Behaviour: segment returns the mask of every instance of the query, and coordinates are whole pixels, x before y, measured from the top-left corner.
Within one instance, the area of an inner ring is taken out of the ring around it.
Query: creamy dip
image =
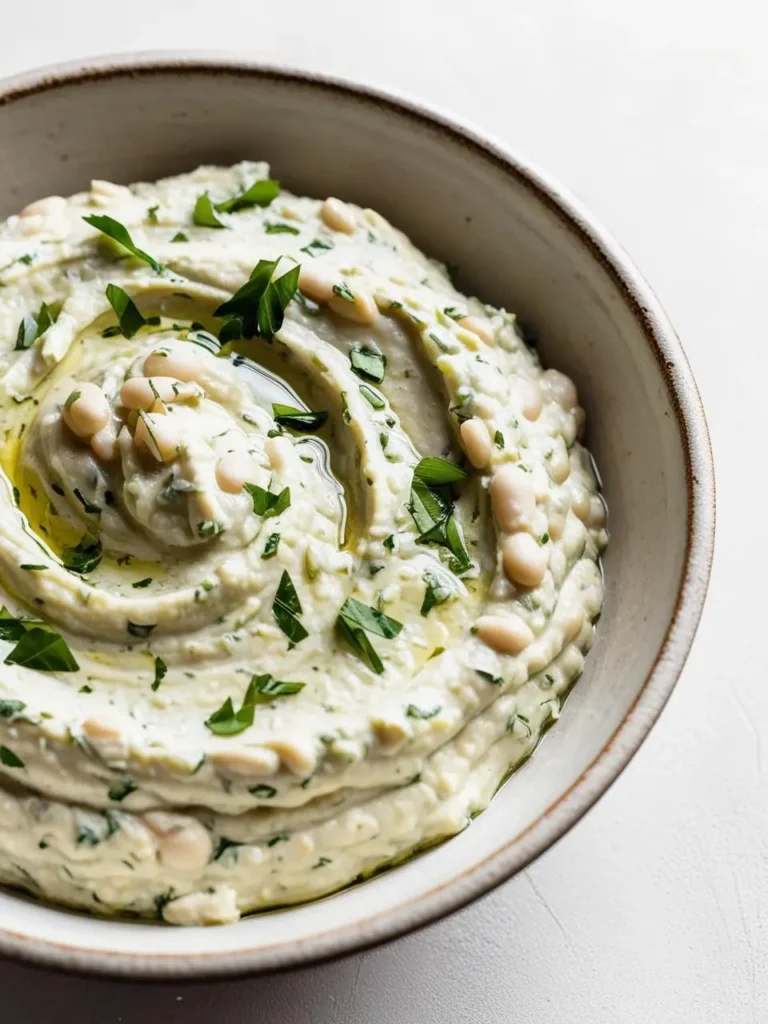
[[[0,478],[0,880],[47,899],[105,914],[156,916],[176,925],[230,922],[249,910],[289,904],[331,892],[463,829],[534,747],[583,667],[603,597],[597,558],[606,541],[604,508],[581,434],[585,418],[572,382],[556,370],[544,370],[510,314],[459,294],[447,274],[376,213],[331,198],[321,201],[282,192],[264,164],[241,163],[127,188],[98,180],[83,194],[39,200],[0,226]]]

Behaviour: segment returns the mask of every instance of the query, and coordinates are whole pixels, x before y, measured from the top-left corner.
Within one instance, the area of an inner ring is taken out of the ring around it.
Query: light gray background
[[[718,545],[708,607],[689,664],[661,722],[627,771],[593,812],[537,864],[480,903],[425,932],[345,961],[280,977],[212,985],[152,987],[68,978],[0,962],[0,1017],[9,1024],[67,1023],[215,1024],[421,1024],[471,1022],[538,1024],[737,1024],[768,1021],[768,803],[766,799],[768,688],[764,649],[767,562],[765,539],[768,348],[765,280],[768,233],[768,19],[759,0],[642,0],[385,0],[351,3],[334,0],[133,0],[120,6],[111,0],[9,0],[1,5],[0,74],[108,51],[168,47],[236,47],[258,57],[336,73],[412,93],[473,120],[561,179],[612,229],[649,278],[679,331],[700,384],[713,436],[718,474]]]

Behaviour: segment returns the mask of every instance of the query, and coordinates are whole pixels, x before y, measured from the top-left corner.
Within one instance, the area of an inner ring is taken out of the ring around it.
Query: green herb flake
[[[414,470],[414,477],[420,480],[429,487],[446,485],[465,479],[468,475],[466,471],[457,465],[439,457],[428,457],[421,460]]]
[[[24,631],[13,649],[5,658],[5,664],[13,664],[40,671],[57,671],[62,672],[79,671],[79,666],[63,638],[57,633],[47,628],[34,625],[29,628],[23,627]]]
[[[496,446],[500,449],[505,449],[505,441],[503,433],[497,429],[494,436],[494,442]]]
[[[167,667],[163,659],[158,656],[156,656],[154,660],[154,680],[151,686],[152,691],[156,691],[159,687],[167,672]]]
[[[120,802],[137,789],[136,785],[131,778],[125,778],[117,783],[108,790],[108,798],[113,801]]]
[[[386,407],[386,403],[382,396],[377,391],[365,384],[361,384],[359,387],[360,392],[365,399],[374,410],[381,410]]]
[[[24,762],[11,750],[5,746],[0,746],[0,761],[4,765],[11,768],[24,768],[25,766]]]
[[[157,211],[159,210],[159,204],[155,204],[147,209],[147,219],[149,223],[154,224],[158,223]]]
[[[32,564],[26,563],[19,565],[20,569],[28,571],[45,571],[49,566],[42,564]]]
[[[118,221],[107,215],[92,215],[82,219],[87,223],[115,241],[137,258],[147,263],[158,275],[164,269],[160,263],[133,243],[131,236],[126,227]]]
[[[451,319],[457,321],[461,319],[466,316],[466,313],[456,308],[456,307],[451,306],[443,309],[443,313]]]
[[[313,258],[326,252],[333,248],[332,244],[319,239],[315,239],[300,250]]]
[[[476,674],[487,681],[496,686],[502,686],[504,681],[502,677],[494,674],[485,670],[476,669]]]
[[[288,572],[284,571],[280,580],[272,608],[274,618],[280,628],[289,639],[289,649],[299,643],[309,635],[305,628],[297,618],[302,614],[302,607],[298,595]]]
[[[102,510],[100,506],[86,498],[78,488],[75,488],[73,492],[74,495],[81,504],[87,514],[100,515]]]
[[[294,695],[300,692],[306,685],[302,682],[277,681],[270,673],[258,675],[253,675],[244,699],[244,704],[262,704],[271,703],[276,697]]]
[[[265,222],[265,233],[270,234],[278,234],[285,233],[294,235],[298,235],[300,232],[298,228],[289,224],[281,222]]]
[[[188,237],[185,233],[181,231],[177,231],[171,239],[170,238],[171,243],[184,243],[189,241]]]
[[[147,577],[134,582],[131,584],[132,588],[137,589],[143,589],[149,586],[153,582],[153,578]]]
[[[138,624],[128,621],[127,624],[127,632],[131,635],[142,639],[146,639],[156,627],[156,624],[148,624],[146,625]]]
[[[4,699],[0,701],[0,717],[7,719],[11,719],[22,713],[27,706],[24,702],[17,700],[12,700]]]
[[[387,639],[391,639],[399,635],[403,627],[402,624],[381,612],[353,598],[347,598],[338,615],[336,625],[339,632],[347,641],[353,649],[363,656],[375,673],[380,674],[384,671],[383,662],[367,636],[369,632]]]
[[[202,521],[197,523],[197,531],[199,536],[205,538],[214,537],[223,532],[223,528],[222,524],[214,520],[209,520],[207,521]]]
[[[233,296],[214,310],[214,316],[228,318],[218,336],[223,345],[227,341],[235,340],[241,336],[248,339],[258,334],[269,340],[282,325],[285,311],[297,290],[300,268],[298,264],[276,280],[271,279],[278,265],[279,259],[274,261],[260,260],[253,270],[249,279]]]
[[[268,560],[275,556],[277,553],[280,540],[280,533],[272,533],[269,537],[266,543],[262,556],[261,556],[263,560]]]
[[[350,361],[353,371],[359,376],[368,381],[375,383],[381,383],[384,379],[386,367],[386,356],[366,347],[357,347],[350,352]]]
[[[350,289],[346,282],[341,282],[341,283],[333,285],[333,292],[339,297],[348,302],[353,303],[355,302],[355,295]]]
[[[328,411],[319,411],[315,412],[302,410],[291,406],[273,403],[273,414],[276,422],[281,426],[301,432],[314,432],[320,429],[326,422],[328,418]]]
[[[268,207],[279,194],[280,186],[278,180],[268,179],[262,179],[256,181],[245,191],[235,196],[216,204],[215,208],[218,212],[233,213],[246,208],[257,206],[264,208]]]
[[[426,570],[423,575],[426,588],[424,597],[420,612],[421,616],[427,616],[433,607],[445,603],[451,596],[452,592],[450,588],[445,585],[438,575],[430,570]]]
[[[278,495],[255,484],[246,483],[243,488],[251,495],[254,514],[267,518],[279,516],[290,506],[290,488],[286,487]]]
[[[227,227],[216,215],[209,193],[205,192],[197,197],[193,212],[193,223],[198,226],[219,229],[223,229]]]
[[[82,685],[77,692],[85,694],[89,694],[93,692],[93,689],[87,684]]]
[[[103,555],[101,542],[97,539],[84,535],[76,546],[64,546],[62,554],[62,561],[65,568],[74,573],[81,575],[86,575],[94,571],[101,562]]]
[[[394,551],[395,545],[395,537],[391,533],[388,537],[383,540],[383,545],[385,549],[391,552]]]
[[[276,796],[278,791],[275,787],[261,783],[248,788],[248,792],[255,797],[261,799],[270,799]]]
[[[407,705],[406,710],[407,717],[422,720],[428,720],[439,714],[442,709],[442,705],[438,705],[430,709],[423,709],[411,703]]]
[[[56,322],[61,306],[57,304],[49,305],[43,301],[37,314],[28,314],[23,317],[18,328],[15,346],[15,351],[24,351],[31,347],[33,343],[45,333],[52,324]]]

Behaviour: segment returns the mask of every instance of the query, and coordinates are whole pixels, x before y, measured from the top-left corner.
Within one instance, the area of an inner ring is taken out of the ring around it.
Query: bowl
[[[714,537],[714,480],[707,429],[698,393],[682,348],[659,304],[624,252],[577,202],[552,181],[477,131],[419,104],[331,78],[211,55],[178,53],[112,57],[34,72],[0,83],[0,134],[5,144],[0,186],[0,215],[7,216],[37,197],[82,191],[95,176],[125,183],[184,171],[202,163],[266,159],[285,186],[301,194],[341,196],[380,211],[429,254],[459,266],[461,289],[515,311],[536,330],[542,360],[575,378],[590,424],[587,440],[602,474],[612,537],[604,562],[606,605],[585,674],[533,758],[505,784],[488,809],[458,836],[409,862],[325,900],[250,918],[230,927],[181,929],[85,916],[0,892],[0,952],[61,968],[146,977],[199,977],[274,970],[360,950],[452,912],[512,876],[566,832],[611,784],[643,741],[671,693],[693,640],[707,588]]]

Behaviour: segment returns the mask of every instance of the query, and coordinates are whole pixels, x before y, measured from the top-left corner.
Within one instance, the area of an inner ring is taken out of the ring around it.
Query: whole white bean
[[[512,582],[527,587],[536,587],[541,583],[546,572],[548,557],[546,546],[541,546],[529,533],[521,532],[505,536],[502,541],[501,546],[504,571],[507,577]]]
[[[157,846],[159,858],[162,864],[176,870],[191,871],[198,870],[208,863],[212,850],[210,834],[200,822],[188,816],[159,811],[151,811],[143,814],[143,821],[158,838]]]
[[[590,496],[585,487],[578,484],[572,492],[571,499],[571,508],[575,515],[583,522],[587,520],[590,510]]]
[[[546,465],[550,478],[559,484],[564,482],[569,477],[571,470],[569,454],[564,442],[561,437],[553,439],[551,451],[546,460]]]
[[[515,465],[509,463],[502,466],[495,474],[491,482],[490,490],[493,512],[500,529],[506,532],[513,532],[528,528],[531,522],[536,506],[532,483],[529,474]]]
[[[359,286],[349,289],[354,296],[353,302],[334,292],[328,302],[328,307],[341,316],[358,324],[371,324],[376,318],[378,311],[375,301],[367,290]]]
[[[191,343],[184,343],[156,350],[147,357],[143,366],[145,377],[172,377],[184,382],[196,380],[202,370],[203,358],[202,349],[198,346]]]
[[[134,437],[134,443],[136,447],[147,451],[156,459],[165,463],[173,461],[179,455],[179,441],[178,430],[172,418],[168,415],[142,414],[137,421]]]
[[[491,444],[488,430],[484,422],[476,416],[464,421],[460,427],[460,435],[467,456],[474,467],[478,469],[483,469],[489,464],[491,455]]]
[[[548,392],[550,398],[555,401],[566,411],[571,411],[578,405],[578,397],[577,390],[573,382],[569,377],[557,370],[549,369],[542,376],[542,383]]]
[[[244,486],[247,482],[255,483],[260,472],[260,468],[247,453],[235,452],[229,452],[221,457],[216,464],[216,481],[221,490],[233,494],[240,493]]]
[[[316,302],[327,303],[333,296],[334,276],[330,271],[313,263],[305,263],[300,265],[299,287],[303,293]]]
[[[495,329],[489,321],[473,316],[466,316],[457,321],[461,327],[473,333],[488,346],[493,346],[495,343]]]
[[[601,528],[605,526],[606,520],[606,511],[605,506],[602,500],[599,496],[595,496],[590,499],[590,504],[589,513],[586,521],[588,526],[592,528]]]
[[[542,410],[542,395],[540,386],[537,382],[522,377],[516,384],[520,397],[520,407],[523,414],[528,420],[533,421],[538,419]]]
[[[39,216],[44,217],[61,214],[66,207],[66,201],[62,196],[54,195],[34,201],[23,208],[20,217]]]
[[[158,398],[165,403],[171,403],[175,396],[174,385],[178,388],[181,382],[178,378],[167,376],[159,376],[157,377],[133,377],[126,381],[121,388],[120,397],[121,404],[130,409],[141,409],[148,412]]]
[[[320,211],[320,215],[325,224],[332,229],[338,231],[349,234],[355,231],[356,223],[353,211],[347,204],[335,197],[328,197],[323,204]]]
[[[110,408],[104,393],[101,388],[90,382],[80,382],[75,384],[63,407],[62,414],[65,421],[69,428],[80,438],[89,438],[107,425],[110,417]]]
[[[278,436],[267,439],[264,445],[264,450],[270,462],[271,467],[276,470],[282,470],[288,467],[293,451],[293,446],[291,442],[287,437]]]
[[[518,616],[514,614],[504,615],[486,615],[479,618],[476,623],[476,631],[479,638],[490,647],[500,653],[507,654],[519,654],[533,641],[534,635],[529,626]]]

